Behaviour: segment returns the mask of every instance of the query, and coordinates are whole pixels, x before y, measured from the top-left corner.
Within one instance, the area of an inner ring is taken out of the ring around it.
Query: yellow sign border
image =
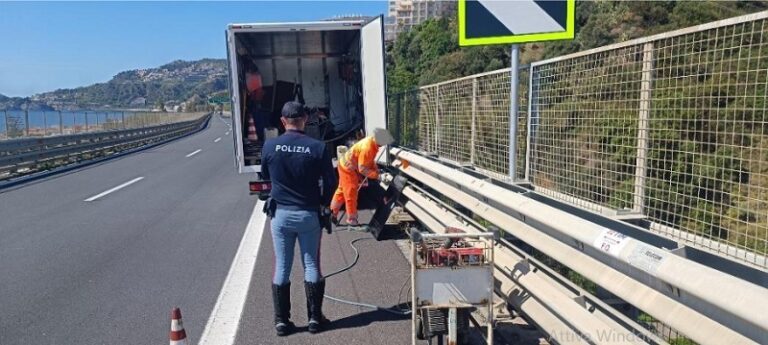
[[[466,0],[458,0],[458,12],[459,44],[461,46],[489,45],[494,44],[509,44],[533,42],[574,39],[575,33],[575,0],[567,0],[567,7],[566,30],[557,32],[541,33],[527,34],[507,36],[485,37],[481,38],[466,38]]]

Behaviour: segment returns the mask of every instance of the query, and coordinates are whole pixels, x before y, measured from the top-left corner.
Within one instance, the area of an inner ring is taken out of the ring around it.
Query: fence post
[[[634,188],[633,212],[640,213],[644,212],[647,163],[646,157],[648,148],[648,133],[650,110],[650,95],[652,87],[653,49],[653,42],[648,42],[643,47],[643,53],[639,110],[639,115],[637,141],[637,149],[636,166]]]
[[[434,153],[439,155],[439,143],[440,129],[439,112],[440,98],[439,85],[435,85],[435,109],[434,142],[433,146],[434,148]]]
[[[59,134],[61,135],[65,134],[63,132],[63,122],[62,113],[59,109],[58,113],[59,121]]]
[[[121,123],[123,131],[125,128],[126,130],[125,117],[125,112],[123,111],[121,111]]]
[[[29,137],[29,132],[30,128],[29,123],[29,113],[28,109],[25,109],[25,136]]]
[[[401,110],[403,93],[395,94],[396,100],[395,127],[396,135],[396,139],[399,145],[403,145],[402,138],[403,129],[401,124],[402,122],[401,116],[402,114]]]
[[[472,89],[471,112],[471,121],[470,158],[470,162],[473,167],[476,163],[476,150],[477,130],[476,126],[477,116],[477,104],[478,82],[477,77],[472,78]]]
[[[517,142],[516,138],[518,115],[518,101],[519,73],[518,69],[519,63],[519,47],[517,44],[513,44],[511,48],[511,54],[510,58],[511,62],[510,77],[510,102],[509,137],[509,160],[508,164],[510,181],[514,181],[516,176],[516,165]]]
[[[89,132],[89,124],[88,117],[88,113],[86,110],[85,115],[85,132]]]
[[[47,112],[43,111],[42,116],[43,114],[44,130],[44,137],[47,136],[47,127],[48,129],[47,122]]]
[[[532,153],[534,152],[531,147],[534,137],[533,132],[534,128],[533,119],[536,114],[533,104],[535,99],[534,94],[534,67],[532,64],[529,68],[528,112],[526,124],[527,128],[526,133],[526,144],[525,165],[524,178],[526,182],[532,182],[531,176],[532,162]]]
[[[95,112],[96,120],[96,131],[98,131],[100,126],[99,115],[99,113],[97,112]]]

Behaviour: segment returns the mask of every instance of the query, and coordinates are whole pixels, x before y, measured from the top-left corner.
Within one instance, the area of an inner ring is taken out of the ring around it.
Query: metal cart
[[[457,228],[448,228],[446,234],[427,234],[415,230],[411,231],[412,327],[412,344],[416,345],[417,339],[428,340],[430,345],[436,337],[438,344],[442,344],[445,339],[448,345],[464,343],[468,340],[469,322],[470,313],[477,308],[487,308],[487,343],[493,345],[493,288],[494,232],[468,234]]]

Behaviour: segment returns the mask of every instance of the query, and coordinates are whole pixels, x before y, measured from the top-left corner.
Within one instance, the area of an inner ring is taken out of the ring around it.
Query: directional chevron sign
[[[459,0],[459,42],[461,46],[497,44],[508,44],[543,41],[574,39],[574,28],[575,0]]]

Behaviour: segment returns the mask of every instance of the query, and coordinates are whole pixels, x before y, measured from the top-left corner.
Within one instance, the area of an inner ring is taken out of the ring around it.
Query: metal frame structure
[[[490,232],[419,234],[418,242],[414,239],[415,235],[412,231],[411,254],[411,298],[413,309],[411,313],[412,319],[412,344],[417,345],[417,328],[420,324],[416,321],[421,318],[421,322],[429,322],[423,319],[427,309],[432,310],[448,309],[447,325],[448,331],[446,342],[450,345],[459,343],[457,328],[458,320],[458,309],[475,308],[486,308],[486,339],[488,345],[493,345],[493,336],[494,314],[493,308],[494,294],[494,234]],[[420,261],[418,255],[418,248],[431,240],[444,240],[453,239],[469,240],[483,252],[482,262],[472,266],[440,267],[435,267],[428,264],[429,259],[425,257],[425,262]],[[487,280],[488,285],[482,284],[477,280]]]

